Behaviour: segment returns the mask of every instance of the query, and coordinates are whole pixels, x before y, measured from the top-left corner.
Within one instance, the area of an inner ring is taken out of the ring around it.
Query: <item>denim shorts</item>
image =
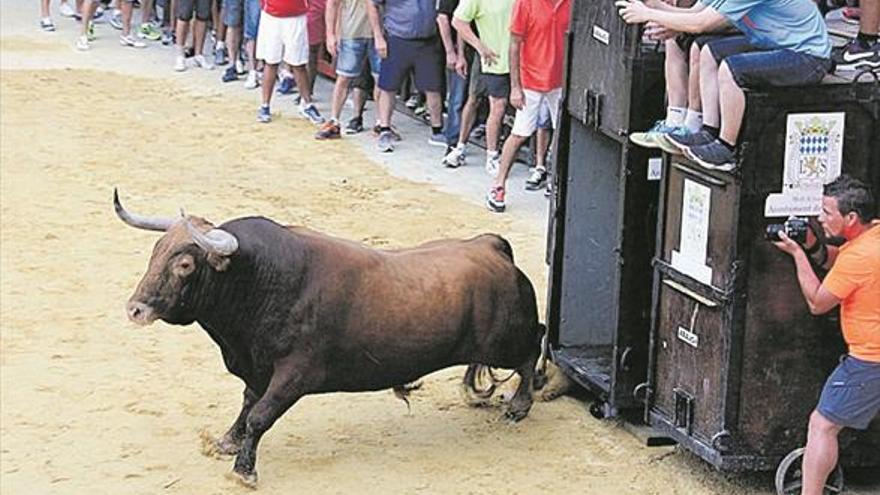
[[[381,64],[381,59],[374,47],[374,43],[372,38],[356,38],[354,39],[340,39],[338,46],[338,53],[336,63],[336,73],[341,76],[352,78],[358,77],[361,73],[365,64],[369,63],[370,70],[373,75],[379,75]]]
[[[820,83],[832,68],[831,60],[786,49],[767,50],[751,45],[745,36],[732,36],[710,41],[705,45],[719,65],[723,62],[727,64],[737,85],[744,88],[765,87],[800,86]]]
[[[829,377],[824,386],[817,409],[820,414],[830,421],[838,425],[858,429],[866,429],[871,421],[880,411],[880,363],[861,360],[847,355]]]
[[[256,40],[257,38],[261,12],[261,4],[260,0],[244,0],[244,20],[243,38],[247,40]]]
[[[413,70],[416,87],[419,91],[428,92],[440,92],[443,88],[445,80],[445,73],[443,48],[439,36],[423,39],[405,39],[392,36],[387,36],[388,54],[381,64],[379,82],[379,86],[382,90],[394,92],[398,91],[408,74]]]
[[[177,19],[184,21],[190,21],[193,16],[193,11],[195,11],[196,19],[200,21],[208,21],[211,17],[211,0],[177,0],[177,9],[176,13]]]

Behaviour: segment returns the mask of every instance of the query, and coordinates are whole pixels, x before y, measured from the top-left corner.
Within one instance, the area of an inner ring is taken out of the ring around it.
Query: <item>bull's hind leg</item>
[[[535,373],[535,368],[539,355],[538,349],[519,367],[515,369],[520,378],[520,382],[513,397],[507,405],[504,417],[513,422],[520,421],[528,415],[533,402],[532,391],[533,393],[533,380]]]
[[[215,448],[218,453],[224,455],[233,455],[237,454],[244,439],[246,428],[246,420],[248,415],[259,397],[254,391],[246,387],[243,393],[243,401],[241,411],[233,424],[220,440],[216,441]]]

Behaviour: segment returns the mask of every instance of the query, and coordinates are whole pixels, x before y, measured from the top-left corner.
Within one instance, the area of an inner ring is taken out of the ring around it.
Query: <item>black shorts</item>
[[[177,0],[176,18],[183,21],[191,21],[193,14],[194,9],[196,18],[198,21],[208,21],[211,17],[211,10],[212,0]]]
[[[398,91],[409,73],[413,70],[416,87],[422,92],[441,92],[444,86],[445,74],[443,48],[439,37],[435,37],[423,39],[405,39],[392,36],[388,36],[387,41],[388,56],[382,60],[378,85],[383,90],[393,92]]]
[[[487,96],[491,96],[495,98],[508,98],[510,93],[510,81],[509,74],[487,74],[482,72],[481,60],[479,56],[475,56],[472,62],[469,81],[468,94],[476,98],[482,98]]]

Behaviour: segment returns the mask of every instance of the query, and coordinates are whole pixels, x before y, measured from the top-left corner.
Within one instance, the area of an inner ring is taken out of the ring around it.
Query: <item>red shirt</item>
[[[564,55],[564,36],[569,27],[571,0],[517,0],[512,13],[510,32],[523,38],[520,55],[520,75],[523,88],[535,91],[545,92],[562,87]]]
[[[307,24],[309,44],[313,45],[325,42],[326,31],[325,22],[326,0],[308,0],[309,5],[308,10]]]
[[[308,0],[261,0],[261,6],[263,11],[275,17],[293,17],[306,14],[308,10]]]

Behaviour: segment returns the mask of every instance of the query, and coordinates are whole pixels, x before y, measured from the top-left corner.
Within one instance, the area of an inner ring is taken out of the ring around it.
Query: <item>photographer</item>
[[[880,220],[871,218],[876,205],[870,188],[859,180],[843,175],[825,187],[819,220],[826,237],[842,239],[844,243],[839,249],[825,244],[809,231],[804,248],[781,231],[775,246],[794,258],[799,284],[811,313],[817,315],[826,313],[839,304],[842,332],[849,352],[826,381],[818,405],[810,417],[807,443],[803,459],[803,495],[821,495],[826,478],[838,462],[838,434],[845,427],[865,429],[880,410]],[[813,270],[811,261],[818,266],[831,267],[828,274],[821,283]]]

